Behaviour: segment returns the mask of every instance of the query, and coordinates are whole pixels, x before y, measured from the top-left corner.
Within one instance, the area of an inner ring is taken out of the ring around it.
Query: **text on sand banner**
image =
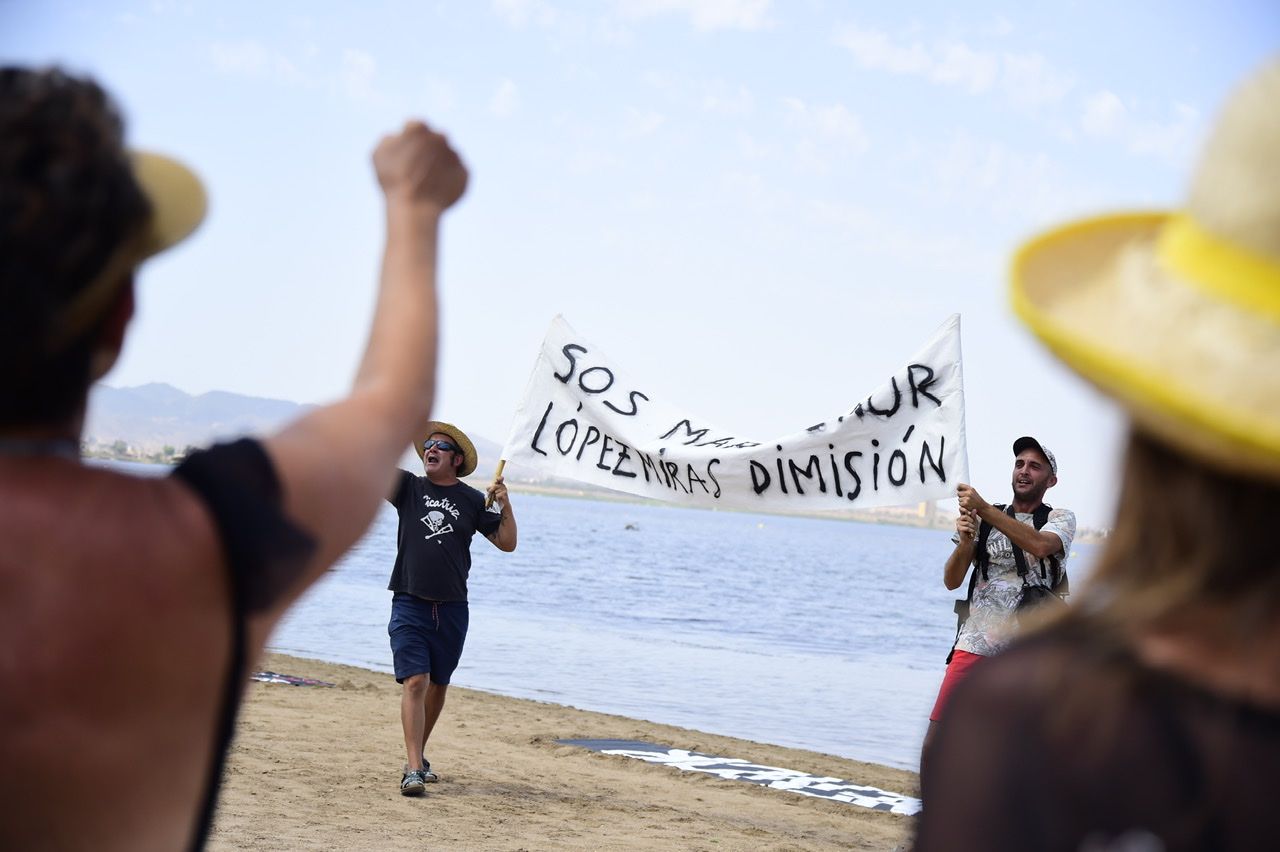
[[[880,387],[833,418],[771,441],[755,440],[668,405],[649,385],[636,383],[558,316],[553,320],[540,350],[523,399],[517,408],[502,457],[554,476],[577,480],[644,497],[697,506],[769,511],[806,512],[907,504],[954,496],[955,482],[968,479],[958,314],[952,315],[919,351]]]

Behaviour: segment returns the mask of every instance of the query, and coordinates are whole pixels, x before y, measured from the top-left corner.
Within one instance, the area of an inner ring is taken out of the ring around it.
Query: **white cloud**
[[[759,30],[773,26],[767,15],[772,0],[616,0],[616,7],[619,13],[625,17],[637,19],[669,14],[678,14],[687,16],[695,29],[702,31],[730,29],[749,30]]]
[[[268,66],[269,54],[265,46],[258,42],[249,39],[232,43],[218,42],[211,45],[210,52],[215,65],[220,72],[256,76],[263,74]]]
[[[257,41],[247,39],[234,42],[216,42],[210,45],[210,55],[217,70],[227,75],[261,78],[270,78],[282,83],[294,85],[307,82],[305,76],[290,59]]]
[[[1007,18],[998,15],[984,28],[985,34],[995,37],[1004,37],[1010,35],[1014,30],[1014,26]]]
[[[736,140],[736,146],[739,156],[744,162],[753,163],[761,163],[776,157],[776,149],[773,145],[761,142],[749,134],[740,133]]]
[[[457,103],[457,96],[453,85],[447,80],[432,76],[427,76],[423,82],[424,98],[425,107],[428,115],[438,115],[452,111]]]
[[[784,102],[794,125],[811,134],[815,134],[825,140],[843,143],[858,153],[869,149],[870,141],[859,118],[842,105],[816,106],[808,104],[796,98],[788,98]]]
[[[655,111],[646,111],[637,109],[633,107],[627,107],[624,122],[623,135],[627,137],[645,136],[652,135],[665,123],[666,117],[662,114]]]
[[[865,67],[895,73],[908,73],[924,74],[932,68],[933,61],[924,47],[917,43],[908,46],[893,44],[885,33],[849,25],[836,38],[836,43],[852,52],[858,62]]]
[[[1202,123],[1200,111],[1190,106],[1176,102],[1171,108],[1172,116],[1165,120],[1156,120],[1144,117],[1114,92],[1102,89],[1084,100],[1079,126],[1087,137],[1097,140],[1117,142],[1132,154],[1155,156],[1175,166],[1183,166],[1191,157]]]
[[[921,174],[927,178],[927,184],[921,187],[921,194],[963,216],[978,212],[987,217],[1003,219],[1024,228],[1057,220],[1096,206],[1103,194],[1098,187],[1085,186],[1068,174],[1060,164],[1046,153],[1017,151],[1000,141],[978,139],[962,131],[939,144],[929,144],[917,147],[911,156],[924,164]]]
[[[789,125],[799,132],[794,147],[795,159],[803,171],[820,174],[827,174],[847,164],[852,157],[863,153],[870,148],[870,140],[860,119],[841,104],[823,106],[809,104],[796,98],[789,98],[784,101]]]
[[[1088,97],[1085,102],[1081,122],[1082,127],[1086,134],[1096,137],[1114,136],[1126,120],[1127,111],[1118,95],[1108,90],[1103,90]]]
[[[516,85],[510,78],[503,78],[500,82],[497,89],[491,99],[489,106],[490,111],[493,115],[504,118],[513,114],[519,106],[519,93]]]
[[[1002,56],[1002,69],[1001,86],[1014,104],[1021,106],[1035,107],[1060,102],[1074,86],[1074,80],[1071,75],[1053,68],[1040,54],[1007,54]]]
[[[954,42],[941,48],[931,70],[931,76],[935,81],[960,87],[973,94],[985,92],[991,88],[999,71],[999,60],[995,55],[978,52],[959,42]]]
[[[508,25],[519,29],[531,23],[543,27],[555,25],[560,17],[558,10],[545,0],[493,0],[492,8],[496,15]]]
[[[566,166],[570,172],[579,175],[596,175],[613,171],[621,165],[621,158],[610,149],[582,146],[575,149],[567,159]]]
[[[1043,56],[1033,53],[1013,54],[1005,52],[980,50],[962,41],[944,39],[928,45],[915,41],[896,41],[885,32],[851,25],[843,28],[835,38],[836,44],[850,51],[857,62],[865,68],[899,74],[916,76],[975,95],[998,91],[1017,107],[1032,108],[1061,101],[1075,84],[1072,76],[1054,68]]]
[[[727,92],[722,85],[717,84],[709,86],[702,100],[702,106],[705,111],[716,114],[728,116],[749,116],[754,110],[754,98],[751,92],[744,86],[738,86],[736,91]]]
[[[377,101],[380,97],[373,84],[376,73],[376,62],[370,54],[353,48],[347,48],[343,50],[339,74],[339,82],[341,90],[352,99],[363,101]]]

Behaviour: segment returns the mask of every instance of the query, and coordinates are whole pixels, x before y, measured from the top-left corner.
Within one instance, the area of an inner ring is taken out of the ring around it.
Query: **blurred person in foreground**
[[[196,175],[175,160],[124,148],[122,120],[106,93],[95,83],[62,72],[0,68],[0,281],[4,305],[0,320],[0,617],[0,849],[199,849],[207,834],[248,666],[287,606],[363,533],[390,486],[393,464],[429,418],[433,396],[437,331],[435,273],[439,219],[464,191],[468,173],[445,139],[416,121],[380,141],[372,159],[385,201],[386,239],[378,298],[369,341],[350,394],[337,403],[314,410],[265,440],[242,440],[190,455],[169,477],[139,478],[81,463],[78,452],[89,387],[113,365],[124,343],[135,302],[134,277],[140,262],[189,235],[204,216],[205,194]]]
[[[1231,97],[1203,153],[1185,211],[1165,214],[1122,214],[1072,224],[1035,239],[1019,252],[1012,269],[1014,306],[1024,321],[1061,359],[1127,408],[1132,424],[1115,527],[1085,589],[1067,615],[979,669],[956,691],[922,776],[923,805],[916,850],[1111,850],[1274,849],[1280,841],[1280,810],[1274,803],[1274,777],[1280,764],[1280,568],[1274,535],[1280,511],[1280,62],[1274,59]]]

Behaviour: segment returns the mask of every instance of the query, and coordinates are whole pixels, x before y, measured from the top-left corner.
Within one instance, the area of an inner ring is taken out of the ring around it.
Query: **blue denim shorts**
[[[429,674],[431,682],[447,685],[460,660],[468,628],[469,611],[467,602],[432,602],[398,591],[393,595],[391,619],[388,626],[395,676],[398,683],[414,675]]]

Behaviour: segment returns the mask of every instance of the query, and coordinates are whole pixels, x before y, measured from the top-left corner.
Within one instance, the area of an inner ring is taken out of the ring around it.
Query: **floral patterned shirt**
[[[1016,636],[1017,624],[1015,613],[1022,592],[1023,580],[1018,574],[1011,542],[1004,533],[992,527],[986,544],[990,562],[985,580],[977,566],[976,553],[972,570],[978,572],[972,594],[969,617],[961,629],[955,648],[983,656],[995,655]],[[1075,514],[1069,510],[1054,508],[1041,531],[1053,532],[1062,542],[1062,551],[1055,555],[1061,572],[1065,572],[1077,524]],[[1025,579],[1029,585],[1051,586],[1052,580],[1048,558],[1044,559],[1046,578],[1040,577],[1040,560],[1024,551],[1028,571]],[[1014,516],[1020,522],[1031,526],[1034,522],[1032,513],[1018,513]],[[953,534],[952,541],[958,543],[958,534]]]

